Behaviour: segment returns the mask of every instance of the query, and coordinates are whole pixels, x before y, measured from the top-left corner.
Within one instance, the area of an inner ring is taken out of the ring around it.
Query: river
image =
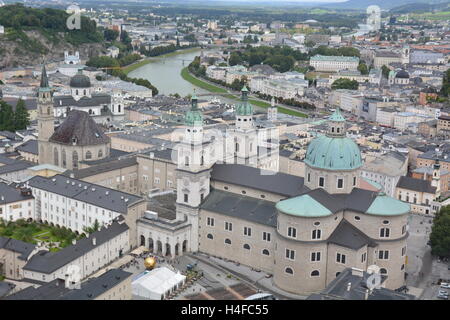
[[[139,68],[129,73],[128,77],[148,79],[158,90],[160,94],[168,95],[177,93],[183,97],[189,94],[192,94],[195,88],[197,93],[208,93],[204,90],[196,87],[182,78],[180,74],[182,69],[187,66],[193,61],[196,56],[200,55],[200,48],[198,51],[183,53],[181,53],[167,57],[162,58],[154,57],[154,61]]]

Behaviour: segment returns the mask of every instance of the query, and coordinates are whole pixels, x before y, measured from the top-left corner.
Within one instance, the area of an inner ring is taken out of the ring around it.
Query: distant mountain
[[[435,10],[444,11],[449,11],[450,9],[450,1],[440,3],[436,4],[418,3],[414,3],[406,5],[395,7],[390,10],[391,13],[401,14],[410,13],[419,13],[430,12]]]
[[[326,7],[345,8],[362,9],[366,8],[371,5],[378,5],[382,9],[386,9],[384,10],[390,9],[401,6],[412,4],[438,4],[443,2],[443,0],[351,0],[342,3],[330,4],[325,4],[320,6]]]

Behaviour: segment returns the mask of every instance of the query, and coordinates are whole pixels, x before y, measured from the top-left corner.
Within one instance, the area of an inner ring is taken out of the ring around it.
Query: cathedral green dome
[[[308,147],[305,160],[305,163],[310,166],[316,168],[330,170],[353,170],[362,166],[362,160],[360,150],[357,144],[352,139],[344,137],[330,137],[325,135],[321,135],[313,140]]]

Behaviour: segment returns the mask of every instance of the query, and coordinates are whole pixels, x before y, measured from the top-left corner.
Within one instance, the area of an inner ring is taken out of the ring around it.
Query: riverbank
[[[188,67],[182,68],[181,74],[182,78],[192,84],[205,90],[213,93],[217,93],[224,94],[223,96],[227,98],[235,100],[239,100],[239,96],[230,93],[225,89],[212,84],[198,78],[194,76],[189,72]],[[278,111],[284,114],[300,117],[306,118],[309,117],[305,114],[297,111],[282,107],[278,107]],[[260,100],[253,99],[249,99],[249,102],[255,106],[262,108],[267,108],[271,106],[271,104],[267,102]]]
[[[153,57],[149,57],[132,64],[127,66],[122,69],[123,72],[128,75],[131,72],[157,60],[174,56],[181,54],[184,54],[194,52],[200,50],[200,48],[196,47],[194,48],[183,49],[172,52],[158,56]]]

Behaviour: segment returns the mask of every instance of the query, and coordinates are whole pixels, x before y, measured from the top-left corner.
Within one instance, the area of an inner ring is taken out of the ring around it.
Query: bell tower
[[[198,251],[198,242],[199,208],[201,204],[210,192],[210,176],[211,168],[214,163],[212,153],[213,143],[205,137],[203,129],[203,117],[202,113],[198,107],[198,100],[194,93],[191,103],[191,109],[185,114],[185,129],[183,137],[176,147],[177,157],[177,168],[176,172],[177,182],[176,217],[177,221],[183,221],[187,219],[191,225],[189,247],[189,251]]]
[[[40,86],[38,90],[38,114],[37,118],[38,124],[38,142],[39,164],[51,163],[51,152],[49,144],[49,140],[54,132],[54,112],[52,94],[51,89],[49,85],[45,64],[43,64],[41,76]]]

